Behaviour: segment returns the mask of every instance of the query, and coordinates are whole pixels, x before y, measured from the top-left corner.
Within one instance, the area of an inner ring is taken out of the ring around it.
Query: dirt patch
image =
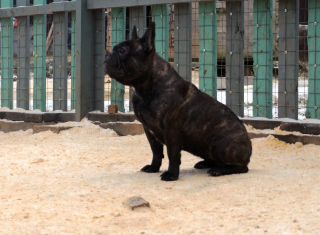
[[[1,166],[0,177],[0,233],[5,234],[207,234],[211,233],[218,234],[318,234],[320,227],[320,146],[283,143],[271,137],[253,140],[253,153],[249,173],[214,178],[207,175],[205,170],[196,170],[192,167],[199,159],[186,152],[182,152],[182,164],[179,182],[160,182],[160,173],[148,174],[139,172],[140,168],[151,162],[151,151],[144,135],[119,137],[112,130],[105,130],[84,120],[81,127],[77,127],[55,134],[49,131],[33,134],[31,130],[22,132],[0,133],[0,162]],[[132,196],[141,196],[150,203],[150,208],[139,208],[132,210],[122,203]],[[162,173],[167,167],[168,162],[166,157],[161,168]]]

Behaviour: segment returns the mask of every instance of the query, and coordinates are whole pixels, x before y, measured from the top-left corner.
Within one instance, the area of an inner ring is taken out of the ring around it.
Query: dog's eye
[[[126,48],[125,47],[121,47],[119,50],[120,55],[121,54],[124,54],[126,52]]]

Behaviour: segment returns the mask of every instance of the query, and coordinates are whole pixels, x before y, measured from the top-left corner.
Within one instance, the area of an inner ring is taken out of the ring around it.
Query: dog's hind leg
[[[207,160],[202,160],[204,161],[200,161],[194,165],[194,168],[197,169],[202,169],[211,168],[215,166],[216,165],[212,162]]]
[[[247,173],[249,169],[248,168],[247,166],[216,166],[212,168],[207,172],[207,173],[212,176],[216,176],[227,175],[234,174]]]
[[[234,139],[223,139],[215,144],[212,149],[211,156],[212,160],[216,163],[207,173],[212,176],[217,176],[234,174],[247,173],[249,169],[247,167],[249,163],[252,150],[250,139],[249,141],[243,141],[244,138],[240,140]]]

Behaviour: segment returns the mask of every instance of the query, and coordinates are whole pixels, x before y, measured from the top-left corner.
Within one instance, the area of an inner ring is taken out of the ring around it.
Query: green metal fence
[[[130,37],[132,26],[137,25],[139,35],[143,34],[151,20],[156,22],[156,51],[175,68],[183,78],[194,83],[199,89],[226,104],[239,116],[300,119],[311,118],[320,119],[320,101],[319,42],[320,32],[319,28],[320,3],[315,0],[308,0],[308,6],[299,6],[299,0],[209,1],[163,0],[110,1],[100,0],[80,0],[66,1],[56,0],[48,5],[47,0],[34,0],[31,6],[29,0],[16,0],[17,7],[13,7],[14,0],[0,0],[1,40],[1,95],[0,108],[51,111],[57,110],[70,111],[75,110],[76,120],[80,120],[90,111],[98,110],[102,112],[106,111],[109,104],[117,104],[121,112],[131,111],[130,97],[132,90],[104,75],[103,62],[106,55],[115,44]],[[300,22],[299,17],[301,8],[307,8],[309,22]]]

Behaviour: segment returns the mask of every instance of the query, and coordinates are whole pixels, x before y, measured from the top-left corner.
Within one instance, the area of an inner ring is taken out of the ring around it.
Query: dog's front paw
[[[178,179],[178,175],[175,176],[174,174],[168,171],[166,171],[162,174],[161,175],[161,180],[166,181],[174,181]]]
[[[151,165],[147,165],[143,167],[140,171],[148,173],[154,173],[159,171],[159,167]]]

